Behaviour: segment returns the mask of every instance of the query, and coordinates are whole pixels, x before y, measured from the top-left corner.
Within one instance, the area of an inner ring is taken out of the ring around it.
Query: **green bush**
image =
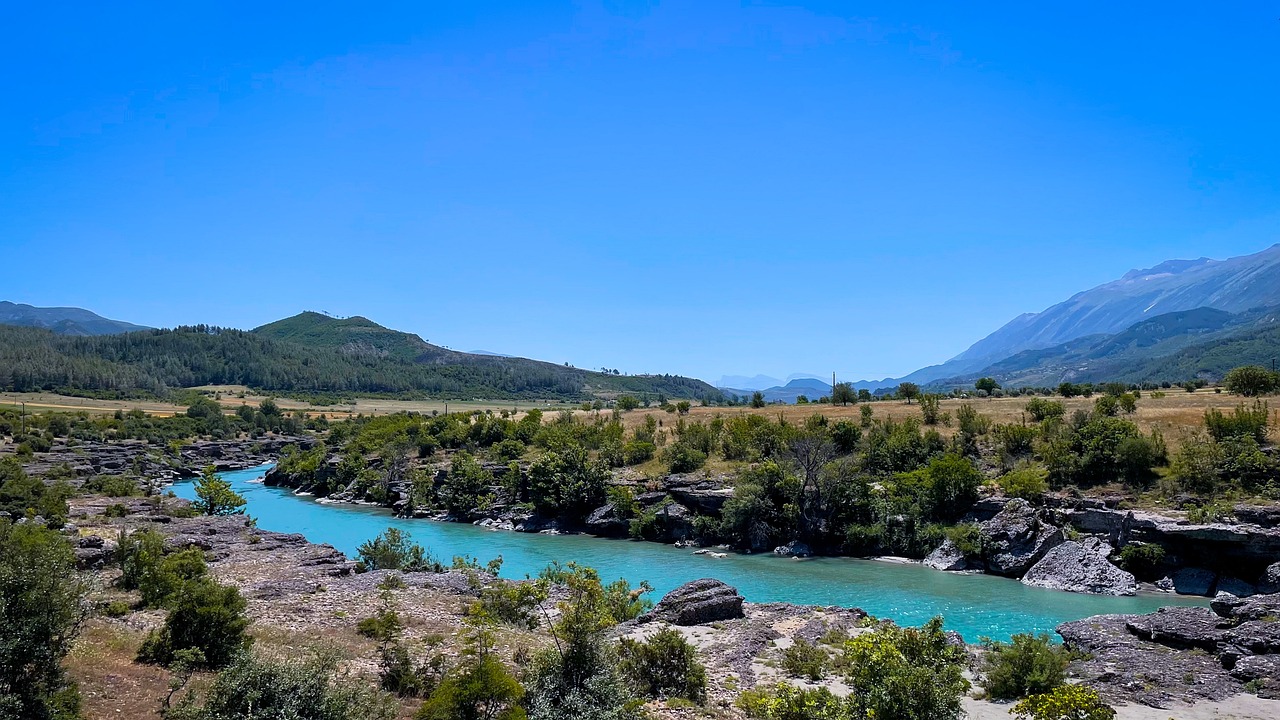
[[[135,478],[125,475],[117,475],[113,476],[95,476],[86,481],[83,486],[83,490],[99,493],[108,497],[123,497],[140,496],[142,493]]]
[[[1012,470],[999,478],[997,483],[1006,496],[1025,499],[1029,501],[1038,501],[1048,490],[1047,474],[1043,469],[1028,466]]]
[[[853,717],[896,718],[900,720],[956,720],[962,713],[960,699],[970,686],[962,675],[966,658],[963,650],[950,644],[942,628],[941,618],[935,618],[921,628],[901,628],[887,624],[853,638],[846,643],[838,663],[851,689],[847,704]]]
[[[131,611],[131,607],[127,602],[120,600],[115,600],[107,603],[102,608],[102,614],[112,618],[119,618],[128,615]]]
[[[80,698],[75,685],[65,674],[61,662],[73,644],[85,615],[87,586],[76,571],[74,555],[68,543],[57,533],[30,523],[15,525],[0,519],[0,717],[36,720],[74,720],[79,717]]]
[[[665,458],[671,473],[690,473],[699,469],[707,462],[707,455],[703,452],[682,441],[678,441],[666,449]]]
[[[229,665],[241,651],[248,647],[252,640],[245,632],[250,620],[244,615],[247,604],[236,588],[221,585],[206,576],[185,583],[171,599],[170,611],[162,627],[150,633],[139,650],[138,659],[143,662],[166,665],[172,662],[179,651],[196,648],[203,653],[204,665],[211,668],[220,668]]]
[[[1135,544],[1131,543],[1122,548],[1119,553],[1120,566],[1142,580],[1155,578],[1165,558],[1166,553],[1163,547],[1153,544]]]
[[[397,528],[391,527],[378,536],[361,544],[358,548],[358,567],[359,571],[382,570],[399,570],[409,572],[420,572],[425,571],[442,572],[444,568],[440,563],[430,556],[422,546],[412,542],[411,535]]]
[[[288,718],[300,720],[394,720],[398,707],[391,696],[373,690],[366,682],[345,677],[340,668],[344,659],[337,650],[317,650],[309,657],[301,659],[276,659],[253,653],[242,653],[214,679],[201,704],[194,693],[187,693],[179,703],[165,713],[165,720],[242,720],[246,718]]]
[[[620,670],[642,696],[660,699],[679,697],[700,703],[706,699],[706,671],[697,659],[696,649],[686,641],[679,631],[668,628],[659,631],[643,642],[624,638],[619,643]]]
[[[1096,691],[1080,685],[1062,685],[1051,692],[1030,697],[1023,700],[1014,707],[1012,713],[1022,720],[1114,720],[1116,712],[1104,703]]]
[[[797,637],[792,644],[783,651],[782,664],[783,669],[792,677],[806,678],[814,682],[820,681],[826,674],[830,658],[825,649]]]
[[[770,687],[762,687],[746,691],[739,696],[736,703],[748,717],[764,720],[853,720],[848,704],[825,688],[805,689],[783,683]]]
[[[980,684],[989,697],[1000,700],[1020,698],[1048,692],[1062,685],[1070,657],[1068,651],[1060,645],[1055,645],[1046,632],[1036,636],[1025,634],[1015,634],[1009,643],[984,640],[983,678]]]
[[[143,569],[138,585],[144,606],[156,608],[164,607],[183,586],[186,582],[207,576],[207,565],[202,551],[196,548],[189,549],[163,556],[150,566]]]

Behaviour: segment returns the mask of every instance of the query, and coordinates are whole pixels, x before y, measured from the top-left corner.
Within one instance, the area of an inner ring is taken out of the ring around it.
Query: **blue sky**
[[[306,309],[362,315],[459,350],[486,349],[591,367],[700,376],[839,372],[849,379],[898,375],[951,357],[1019,313],[1039,310],[1078,291],[1168,258],[1243,255],[1280,241],[1280,4],[1269,3],[1077,3],[1056,10],[1039,4],[632,2],[410,3],[371,10],[348,3],[97,5],[10,4],[0,14],[0,98],[0,300],[86,307],[111,317],[157,326],[201,322],[248,328]]]

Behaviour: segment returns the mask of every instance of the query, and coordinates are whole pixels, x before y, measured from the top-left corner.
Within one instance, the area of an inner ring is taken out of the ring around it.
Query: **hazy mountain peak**
[[[1206,257],[1202,257],[1192,260],[1181,259],[1167,260],[1151,268],[1131,270],[1122,277],[1121,281],[1127,281],[1152,277],[1156,276],[1173,275],[1197,269],[1218,262]]]
[[[84,336],[116,334],[149,329],[148,327],[106,318],[85,309],[72,307],[38,307],[27,304],[0,301],[0,324],[42,328],[61,335],[73,335]]]

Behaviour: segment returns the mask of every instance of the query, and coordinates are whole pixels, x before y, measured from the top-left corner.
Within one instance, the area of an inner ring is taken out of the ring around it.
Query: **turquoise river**
[[[958,631],[971,643],[983,636],[1004,640],[1014,633],[1051,631],[1059,623],[1098,614],[1149,612],[1165,604],[1205,604],[1205,600],[1153,594],[1119,598],[1067,593],[1028,587],[1014,580],[984,575],[953,574],[926,569],[919,565],[845,558],[787,559],[765,554],[712,557],[661,544],[578,535],[544,535],[490,530],[466,524],[399,518],[382,508],[321,503],[283,489],[263,486],[260,481],[268,466],[222,474],[248,500],[247,511],[262,529],[303,534],[310,542],[327,543],[354,557],[358,546],[392,525],[408,532],[435,556],[446,562],[455,555],[469,554],[483,562],[501,555],[503,577],[520,578],[536,574],[552,561],[575,562],[596,568],[606,581],[623,577],[635,584],[646,579],[655,589],[654,599],[688,580],[712,576],[733,585],[749,601],[859,607],[876,616],[893,619],[902,624],[918,624],[941,614],[948,628]],[[189,481],[173,486],[177,495],[192,499],[194,486]]]

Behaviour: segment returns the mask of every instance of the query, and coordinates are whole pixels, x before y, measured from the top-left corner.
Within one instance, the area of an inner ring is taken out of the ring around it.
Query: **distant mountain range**
[[[816,378],[806,377],[792,379],[785,384],[766,388],[719,388],[727,395],[736,395],[742,398],[749,398],[757,391],[761,392],[765,402],[778,402],[795,403],[799,396],[803,395],[812,401],[831,393],[831,384]]]
[[[936,387],[964,385],[981,376],[1004,377],[1007,385],[1046,385],[1064,381],[1155,379],[1182,380],[1198,377],[1216,378],[1244,360],[1229,360],[1214,349],[1231,339],[1234,348],[1258,362],[1268,361],[1277,351],[1267,330],[1275,307],[1280,306],[1280,247],[1280,243],[1258,253],[1226,259],[1169,260],[1147,269],[1132,270],[1119,279],[1079,293],[1043,311],[1021,315],[947,362],[915,371],[903,377],[855,383],[855,387],[874,389],[892,387],[903,381]],[[1172,353],[1180,353],[1178,363],[1168,359]]]
[[[29,327],[43,328],[59,335],[86,336],[105,335],[149,329],[143,326],[105,318],[85,309],[69,307],[38,307],[6,301],[0,301],[0,324]]]
[[[583,370],[560,364],[503,356],[462,353],[428,343],[416,335],[389,329],[363,317],[333,318],[316,312],[305,312],[247,331],[201,326],[100,334],[85,338],[71,338],[55,329],[28,324],[23,327],[0,324],[0,388],[19,390],[47,390],[161,394],[172,388],[237,383],[272,392],[364,394],[410,394],[449,398],[581,399],[631,394],[655,400],[661,397],[719,400],[723,394],[702,380],[670,375],[621,375]],[[58,309],[64,318],[95,314],[73,309]],[[56,313],[36,314],[57,324]]]

